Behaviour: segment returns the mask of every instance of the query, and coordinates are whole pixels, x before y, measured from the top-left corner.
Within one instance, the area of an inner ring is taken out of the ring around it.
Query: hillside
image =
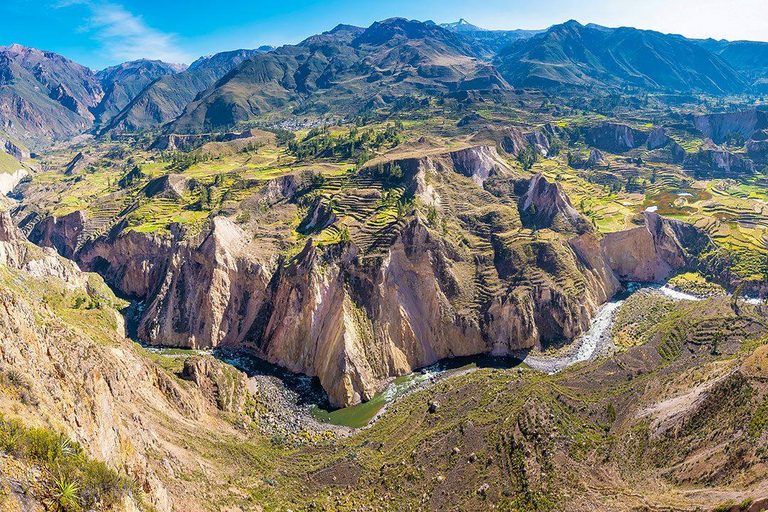
[[[492,31],[470,24],[389,18],[364,27],[342,24],[293,44],[205,55],[186,67],[143,58],[94,72],[52,53],[18,46],[0,48],[0,512],[374,512],[413,511],[596,512],[767,512],[768,496],[768,99],[760,93],[762,43],[695,40],[643,30],[567,22],[542,31]],[[207,41],[241,37],[289,39],[314,12],[280,4],[177,10],[165,4],[118,5],[92,1],[54,8],[54,20],[89,12],[88,26],[70,38],[109,50],[116,39],[137,47],[82,59],[121,59],[150,43],[153,56],[183,55]],[[476,19],[540,19],[477,4]],[[321,19],[343,19],[361,10],[324,2]]]
[[[330,110],[336,113],[351,113],[386,105],[401,97],[416,94],[434,94],[465,90],[503,89],[508,87],[493,67],[481,60],[476,48],[467,40],[435,25],[397,18],[375,23],[363,31],[353,27],[342,26],[321,35],[312,37],[295,46],[285,46],[251,59],[228,74],[188,106],[170,129],[177,132],[189,132],[227,127],[254,120],[272,111],[289,111],[319,114]]]
[[[502,50],[494,61],[500,72],[510,84],[522,87],[603,87],[617,88],[632,87],[642,90],[673,91],[697,91],[713,94],[736,93],[745,90],[745,81],[724,60],[696,44],[681,37],[625,27],[614,29],[591,25],[586,26],[574,21],[552,27],[544,33],[513,44]]]
[[[11,136],[28,145],[33,143],[50,144],[51,140],[72,137],[90,128],[95,120],[91,109],[97,106],[104,94],[98,79],[90,70],[59,55],[17,45],[0,47],[0,128]]]
[[[755,92],[761,93],[768,89],[768,66],[765,61],[768,56],[768,43],[751,41],[731,41],[707,39],[697,42],[701,45],[719,56],[736,70],[742,74]]]
[[[124,63],[101,70],[96,75],[100,82],[104,91],[104,96],[101,101],[92,111],[100,124],[106,124],[113,117],[124,108],[143,90],[151,83],[162,76],[175,74],[185,70],[187,65],[171,64],[160,61],[143,59]]]
[[[139,131],[144,129],[155,128],[175,119],[200,92],[208,88],[231,69],[250,57],[269,50],[269,47],[255,50],[235,50],[201,58],[194,62],[187,70],[162,76],[143,89],[118,113],[109,122],[101,131],[108,132]]]

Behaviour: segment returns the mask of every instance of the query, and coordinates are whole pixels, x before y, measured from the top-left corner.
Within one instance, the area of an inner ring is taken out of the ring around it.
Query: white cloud
[[[135,15],[119,4],[115,3],[87,0],[63,0],[57,5],[64,7],[77,4],[86,6],[90,11],[90,16],[86,21],[83,30],[92,34],[94,38],[101,44],[102,51],[110,58],[120,61],[134,60],[144,58],[161,60],[174,63],[191,62],[191,56],[182,50],[179,45],[175,34],[165,33],[148,25],[140,15]]]

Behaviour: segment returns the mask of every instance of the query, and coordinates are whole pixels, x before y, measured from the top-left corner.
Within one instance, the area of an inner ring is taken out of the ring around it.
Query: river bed
[[[288,391],[294,398],[290,401],[319,421],[352,428],[365,427],[383,411],[388,404],[405,395],[440,379],[474,370],[479,367],[510,368],[523,366],[551,374],[559,372],[573,365],[591,360],[610,353],[614,349],[611,332],[616,315],[627,299],[640,289],[656,289],[664,296],[677,301],[700,301],[704,298],[665,285],[642,283],[625,283],[626,290],[599,308],[591,322],[589,329],[567,346],[550,355],[527,351],[517,351],[507,356],[497,357],[488,354],[447,359],[416,371],[393,379],[385,389],[366,402],[345,408],[333,409],[329,404],[318,379],[292,373],[251,356],[240,354],[213,352],[217,357],[245,372],[251,380],[264,376],[278,377]],[[146,347],[149,351],[172,357],[195,354],[211,354],[211,351],[194,351],[178,349]],[[763,301],[758,299],[746,297],[740,300],[755,304]]]

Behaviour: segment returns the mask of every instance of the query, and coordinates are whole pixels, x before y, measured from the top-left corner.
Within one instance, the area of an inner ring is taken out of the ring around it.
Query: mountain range
[[[220,129],[257,120],[268,112],[292,115],[321,116],[330,110],[350,115],[391,106],[397,97],[439,95],[465,91],[510,90],[514,88],[630,90],[653,92],[688,92],[722,95],[763,91],[768,79],[768,42],[693,40],[684,37],[628,27],[614,28],[581,24],[573,20],[544,30],[485,30],[464,20],[447,24],[392,18],[364,28],[342,25],[294,45],[235,50],[201,58],[187,66],[143,59],[118,65],[96,72],[54,53],[16,45],[0,47],[0,129],[33,148],[90,131],[98,133],[127,133],[163,128],[172,132],[195,132]]]

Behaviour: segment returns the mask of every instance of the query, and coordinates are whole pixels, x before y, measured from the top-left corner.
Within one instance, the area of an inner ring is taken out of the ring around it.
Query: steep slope
[[[193,387],[151,361],[145,352],[125,337],[125,324],[118,310],[124,306],[97,275],[82,273],[74,263],[63,258],[50,249],[34,246],[14,227],[7,211],[0,213],[0,282],[3,290],[0,305],[0,428],[3,432],[3,477],[19,434],[6,431],[6,420],[60,432],[81,445],[89,456],[106,464],[103,468],[88,466],[86,475],[79,475],[79,467],[90,463],[76,458],[74,468],[62,466],[56,451],[41,447],[43,460],[51,465],[50,471],[33,470],[21,476],[27,500],[40,503],[50,499],[55,479],[74,481],[79,500],[102,501],[98,509],[135,511],[139,503],[160,511],[199,506],[188,496],[173,504],[189,490],[173,475],[202,467],[196,459],[184,454],[192,437],[181,442],[175,437],[185,431],[188,437],[209,427],[232,433],[232,427],[216,418],[216,396],[211,399],[200,391],[209,375],[215,375],[217,368],[200,366]],[[223,393],[245,396],[242,375],[229,369],[232,389],[219,389]],[[65,455],[76,448],[58,434],[50,434]],[[106,466],[131,479],[138,485],[132,488],[107,472]],[[220,403],[236,414],[243,404]],[[3,508],[11,505],[4,493]],[[29,505],[22,510],[42,510]]]
[[[93,112],[100,124],[105,124],[125,107],[149,84],[162,76],[175,74],[184,71],[188,66],[181,64],[171,64],[156,60],[143,59],[124,63],[101,70],[96,75],[100,82],[104,91],[104,96]]]
[[[340,26],[329,32],[308,39],[296,46],[285,46],[265,55],[257,56],[233,70],[191,104],[170,128],[177,132],[189,132],[228,127],[254,119],[269,112],[290,108],[296,112],[323,113],[331,110],[337,113],[356,112],[364,108],[383,106],[401,96],[417,93],[436,93],[460,90],[507,88],[506,84],[493,67],[479,59],[478,49],[468,40],[430,23],[394,18],[375,23],[363,31],[355,27]]]
[[[628,256],[617,255],[613,245],[602,247],[588,221],[573,207],[561,186],[542,177],[520,178],[490,145],[410,151],[403,147],[358,171],[322,179],[305,170],[255,182],[224,215],[215,216],[199,235],[187,235],[173,227],[166,236],[129,229],[131,219],[118,216],[111,231],[95,239],[86,239],[92,220],[78,212],[59,218],[45,218],[30,232],[30,239],[74,258],[83,268],[99,272],[115,290],[144,303],[137,324],[137,336],[146,343],[196,348],[219,347],[246,350],[283,367],[318,378],[334,405],[348,405],[369,399],[391,379],[443,358],[484,353],[506,354],[511,351],[562,343],[584,332],[598,307],[621,289],[616,274],[660,280],[692,263],[685,250],[698,238],[668,222],[649,216],[648,226],[626,235]],[[195,193],[200,185],[179,175],[151,180],[140,191],[155,198],[165,182],[164,204]],[[290,224],[289,234],[265,227]],[[169,186],[177,181],[180,190],[173,195]]]
[[[744,76],[755,92],[764,92],[768,87],[768,43],[756,41],[732,41],[708,39],[697,41],[701,46],[718,55],[732,67]]]
[[[679,36],[625,27],[615,29],[595,26],[583,26],[574,20],[551,27],[547,32],[513,44],[502,50],[494,61],[502,75],[511,84],[524,87],[575,87],[608,86],[615,88],[630,86],[651,90],[696,91],[718,94],[741,92],[745,87],[744,81],[724,60],[698,45]]]
[[[91,109],[95,108],[103,97],[102,87],[97,78],[90,70],[56,54],[18,45],[0,47],[0,128],[13,137],[28,145],[41,144],[50,144],[51,140],[67,138],[86,130],[92,126],[94,119]]]
[[[543,30],[528,30],[524,29],[506,30],[489,30],[476,26],[462,18],[457,22],[439,24],[442,28],[462,35],[478,42],[490,51],[494,55],[503,48],[516,41],[529,38],[543,32]]]
[[[197,59],[187,70],[174,74],[166,74],[152,82],[138,94],[118,113],[105,126],[104,131],[135,131],[159,126],[175,119],[196,96],[237,65],[255,55],[269,51],[269,46],[254,50],[238,50],[225,52]]]

